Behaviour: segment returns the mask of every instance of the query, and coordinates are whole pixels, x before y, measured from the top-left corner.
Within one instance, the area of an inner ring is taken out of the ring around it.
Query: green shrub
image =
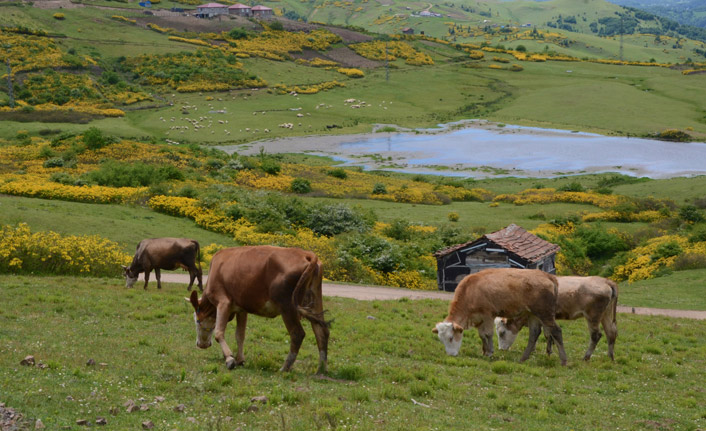
[[[266,173],[272,175],[278,175],[281,170],[281,167],[279,163],[271,158],[264,158],[260,163],[260,169]]]
[[[456,222],[458,221],[460,217],[458,213],[456,212],[451,212],[447,214],[447,217],[450,222]]]
[[[53,157],[43,162],[43,166],[44,168],[63,167],[65,163],[63,158],[59,157]]]
[[[678,243],[674,241],[670,241],[659,245],[651,257],[653,260],[657,260],[661,258],[666,258],[679,255],[684,251]]]
[[[581,192],[585,191],[585,189],[579,182],[575,181],[565,185],[558,188],[559,191],[577,192]]]
[[[327,174],[329,176],[341,179],[346,179],[348,175],[346,171],[342,168],[335,168],[333,169],[328,171]]]
[[[383,238],[370,234],[351,234],[345,238],[340,246],[339,255],[345,259],[345,255],[349,255],[357,259],[373,269],[386,273],[406,268],[404,256],[400,247]]]
[[[332,236],[347,232],[366,232],[374,222],[374,216],[370,213],[365,213],[361,210],[352,208],[344,204],[333,204],[331,205],[316,205],[311,207],[306,222],[306,227],[321,235]]]
[[[183,180],[183,173],[177,168],[170,165],[166,165],[158,167],[140,162],[136,163],[123,163],[110,160],[105,162],[96,170],[83,174],[86,180],[99,185],[115,187],[133,187],[148,186],[169,180]]]
[[[387,236],[394,239],[401,241],[409,241],[412,237],[412,232],[410,228],[410,224],[408,221],[401,219],[396,219],[390,223],[390,225],[383,229],[383,233]]]
[[[87,148],[93,150],[99,149],[109,144],[109,140],[104,136],[101,130],[95,127],[91,127],[85,131],[83,135],[82,141]]]
[[[373,188],[372,193],[373,194],[387,194],[387,190],[385,184],[381,183],[376,183]]]
[[[294,178],[291,183],[290,188],[292,192],[300,194],[305,194],[311,192],[311,184],[309,180],[304,178]]]
[[[679,216],[682,220],[693,223],[697,223],[706,220],[703,213],[700,209],[693,205],[686,205],[679,210]]]
[[[187,184],[177,191],[176,194],[177,196],[191,198],[195,198],[198,196],[198,192],[194,186]]]

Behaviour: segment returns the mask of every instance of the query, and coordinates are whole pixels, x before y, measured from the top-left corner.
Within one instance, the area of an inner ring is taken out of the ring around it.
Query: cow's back
[[[565,276],[558,277],[559,285],[559,293],[557,313],[557,318],[564,319],[572,319],[577,318],[584,313],[593,310],[599,310],[601,313],[606,308],[613,298],[615,294],[609,280],[602,277],[594,276],[587,277],[577,276]]]
[[[190,260],[193,262],[197,257],[199,246],[197,241],[184,238],[176,238],[167,237],[163,238],[143,239],[138,245],[136,255],[140,259],[148,259],[151,266],[166,269],[174,269],[181,260]]]
[[[540,270],[517,269],[513,268],[498,268],[496,269],[487,269],[470,275],[463,279],[456,289],[452,306],[459,307],[471,312],[481,312],[501,316],[511,316],[525,312],[528,308],[533,310],[550,308],[552,312],[555,311],[556,304],[557,286],[556,277]]]
[[[207,285],[204,291],[204,296],[210,298],[227,297],[232,304],[249,312],[257,313],[269,301],[280,303],[291,303],[292,293],[299,279],[310,263],[317,259],[314,253],[296,248],[286,248],[271,246],[245,246],[220,250],[212,258]]]

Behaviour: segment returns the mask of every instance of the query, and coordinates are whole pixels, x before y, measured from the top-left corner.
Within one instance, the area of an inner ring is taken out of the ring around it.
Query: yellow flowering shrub
[[[393,61],[399,58],[407,59],[408,64],[421,65],[430,65],[434,64],[432,59],[428,55],[417,50],[408,43],[401,41],[371,41],[349,45],[353,50],[360,55],[368,59],[382,61],[386,60]]]
[[[337,71],[349,77],[354,78],[361,78],[365,76],[364,72],[359,69],[353,68],[338,68]]]
[[[323,91],[338,87],[345,87],[345,83],[339,82],[335,80],[312,85],[302,86],[287,86],[283,84],[277,84],[273,86],[280,94],[284,94],[288,93],[295,92],[299,94],[315,94],[319,92],[319,91]]]
[[[133,19],[130,19],[120,15],[114,15],[110,17],[112,18],[111,19],[118,21],[120,21],[132,24],[136,24],[137,21]]]
[[[12,74],[14,75],[20,72],[49,68],[69,67],[70,65],[66,60],[61,50],[51,37],[38,35],[16,34],[4,29],[0,29],[0,44],[3,48],[3,64],[8,58],[12,67]]]
[[[186,43],[196,45],[209,47],[213,46],[211,44],[207,42],[200,39],[182,38],[184,37],[174,36],[169,36],[169,40]]]
[[[0,184],[0,192],[10,195],[81,202],[92,203],[134,203],[145,197],[148,191],[147,187],[134,188],[130,187],[124,187],[116,188],[93,185],[89,186],[80,186],[66,185],[35,178],[23,178],[19,176],[2,176],[0,180],[5,181]]]
[[[624,214],[626,213],[621,213],[611,210],[602,212],[586,214],[582,218],[584,222],[606,221],[631,222],[643,222],[648,223],[658,221],[667,217],[658,211],[652,210],[643,211],[636,213]],[[628,220],[625,220],[627,216]]]
[[[4,224],[0,230],[0,273],[36,273],[70,275],[111,276],[118,276],[121,272],[121,265],[130,263],[131,256],[123,252],[119,244],[95,235],[87,236],[62,235],[55,232],[32,232],[27,224],[22,223],[15,227]]]
[[[622,265],[617,266],[614,271],[613,278],[618,281],[622,281],[626,280],[630,282],[647,279],[654,278],[659,270],[664,267],[669,267],[673,265],[678,255],[684,253],[706,253],[706,243],[689,244],[688,238],[678,235],[666,235],[659,237],[650,239],[645,245],[635,248],[629,252],[627,261]],[[666,248],[671,249],[671,252],[662,252]]]
[[[539,204],[544,204],[556,202],[590,204],[602,208],[611,208],[622,202],[626,201],[626,198],[618,195],[608,195],[591,192],[580,192],[558,191],[553,188],[544,188],[540,189],[527,189],[521,192],[514,194],[502,194],[495,197],[495,201],[514,203],[516,205]]]

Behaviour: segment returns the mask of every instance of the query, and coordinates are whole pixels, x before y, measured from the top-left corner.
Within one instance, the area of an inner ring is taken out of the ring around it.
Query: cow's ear
[[[438,332],[439,332],[437,327],[435,326],[432,330],[433,333],[438,334]]]
[[[454,332],[458,332],[461,333],[465,330],[461,326],[454,322],[453,324],[453,328]]]
[[[193,290],[191,293],[189,300],[193,306],[195,310],[198,310],[199,306],[199,303],[198,294],[196,290]]]

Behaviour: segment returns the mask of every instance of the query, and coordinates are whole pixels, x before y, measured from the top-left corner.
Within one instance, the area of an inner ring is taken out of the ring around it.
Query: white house
[[[197,16],[204,18],[208,18],[219,15],[228,15],[228,6],[222,4],[216,3],[208,3],[201,5],[197,6]]]

